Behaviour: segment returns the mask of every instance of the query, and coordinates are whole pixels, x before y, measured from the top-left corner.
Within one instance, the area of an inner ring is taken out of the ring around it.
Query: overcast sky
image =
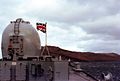
[[[75,51],[95,52],[112,52],[120,54],[120,0],[0,0],[0,37],[1,37],[4,29],[9,23],[17,18],[23,18],[23,20],[30,21],[33,26],[35,27],[36,22],[47,22],[48,32],[48,45],[56,46],[60,47],[64,49]],[[44,45],[44,35],[43,33],[39,31],[40,36],[42,45]],[[0,39],[1,42],[1,38]]]

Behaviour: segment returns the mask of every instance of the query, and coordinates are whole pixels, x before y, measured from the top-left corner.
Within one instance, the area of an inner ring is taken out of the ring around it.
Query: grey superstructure
[[[3,57],[0,62],[0,81],[98,81],[93,77],[79,69],[80,66],[77,66],[77,68],[73,68],[69,66],[69,62],[66,60],[61,60],[61,58],[59,58],[53,57],[49,55],[45,55],[41,54],[41,45],[39,36],[35,29],[30,24],[30,22],[26,21],[24,21],[20,18],[15,21],[11,21],[4,31],[2,37],[2,45],[1,43],[2,51],[2,55]]]
[[[51,56],[40,56],[40,47],[41,49],[40,40],[38,34],[35,29],[31,26],[29,22],[24,21],[20,18],[15,21],[12,21],[7,27],[3,33],[2,38],[2,54],[3,58],[0,62],[0,81],[68,81],[68,62],[66,61],[57,61],[59,60],[53,61]]]

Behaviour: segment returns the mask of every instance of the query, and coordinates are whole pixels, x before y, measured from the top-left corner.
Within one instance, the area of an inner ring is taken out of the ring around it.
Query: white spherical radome
[[[41,47],[40,43],[40,39],[38,33],[37,32],[32,26],[29,22],[26,22],[22,20],[19,25],[19,32],[20,30],[19,35],[20,36],[24,37],[23,38],[23,53],[25,57],[39,56],[39,52]],[[14,21],[12,22],[7,26],[2,35],[2,56],[4,57],[8,57],[9,55],[8,54],[8,50],[7,49],[10,42],[10,36],[14,35],[14,28],[15,22]]]

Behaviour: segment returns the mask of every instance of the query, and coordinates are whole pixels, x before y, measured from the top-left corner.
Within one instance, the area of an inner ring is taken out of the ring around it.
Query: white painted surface
[[[31,24],[24,22],[20,22],[19,29],[20,30],[20,34],[18,35],[23,36],[23,45],[24,43],[23,47],[24,55],[25,57],[30,56],[28,57],[33,56],[39,56],[39,51],[41,44],[40,46],[40,41],[39,36],[37,32],[32,26]],[[12,22],[14,23],[10,23],[6,28],[3,33],[2,38],[2,55],[6,57],[8,57],[8,53],[7,49],[9,44],[9,37],[13,35],[14,35],[14,24],[16,23]]]

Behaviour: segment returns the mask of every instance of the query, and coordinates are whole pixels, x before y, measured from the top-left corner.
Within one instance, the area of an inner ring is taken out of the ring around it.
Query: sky
[[[23,20],[28,21],[32,24],[35,29],[36,27],[36,22],[47,22],[48,41],[48,45],[55,46],[68,50],[75,51],[88,52],[92,52],[107,53],[112,52],[120,54],[120,0],[0,0],[0,43],[1,41],[2,34],[7,25],[12,21],[16,20],[18,18],[23,18]],[[39,36],[40,36],[42,45],[44,45],[44,40],[45,34],[39,31],[38,30]]]

